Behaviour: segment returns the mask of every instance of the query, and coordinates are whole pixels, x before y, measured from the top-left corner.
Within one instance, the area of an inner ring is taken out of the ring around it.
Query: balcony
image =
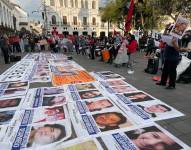
[[[82,23],[82,27],[89,27],[91,25],[88,23]]]
[[[91,26],[94,27],[99,27],[99,23],[91,23]]]
[[[70,23],[68,22],[66,23],[60,22],[60,24],[62,27],[66,27],[70,26]]]
[[[61,22],[56,22],[56,24],[54,24],[51,22],[49,22],[50,27],[51,26],[55,26],[59,27]]]

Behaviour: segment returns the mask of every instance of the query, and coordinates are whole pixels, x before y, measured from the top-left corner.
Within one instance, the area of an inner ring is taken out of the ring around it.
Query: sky
[[[38,12],[32,13],[34,11],[42,10],[41,7],[41,0],[10,0],[18,4],[26,11],[27,11],[29,16],[30,20],[35,20],[37,21],[42,19],[41,14],[42,13],[36,13]],[[108,0],[99,0],[101,3],[106,1]]]
[[[10,0],[20,5],[21,7],[22,8],[28,13],[30,20],[37,20],[35,21],[41,20],[41,13],[36,13],[38,12],[32,13],[33,11],[37,11],[41,9],[41,0]]]

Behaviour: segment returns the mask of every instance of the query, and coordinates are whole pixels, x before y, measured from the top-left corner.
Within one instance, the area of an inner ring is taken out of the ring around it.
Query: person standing
[[[137,49],[138,45],[136,39],[135,41],[135,37],[136,36],[132,35],[128,37],[129,44],[127,46],[128,51],[127,54],[129,58],[128,63],[129,71],[128,69],[128,74],[133,74],[134,73],[133,64],[134,59],[135,55],[134,57],[136,50],[137,52]]]
[[[171,41],[171,43],[167,44],[167,45],[164,52],[164,57],[165,61],[164,62],[164,66],[162,70],[161,81],[156,83],[157,85],[166,86],[167,82],[168,77],[169,79],[169,83],[166,89],[175,89],[176,83],[176,76],[177,74],[176,69],[179,62],[179,51],[186,51],[189,49],[180,48],[178,44],[178,39],[174,37],[173,37]]]
[[[0,47],[2,51],[4,58],[5,64],[9,64],[10,63],[9,60],[9,41],[7,35],[6,34],[4,35],[3,36],[0,40]]]

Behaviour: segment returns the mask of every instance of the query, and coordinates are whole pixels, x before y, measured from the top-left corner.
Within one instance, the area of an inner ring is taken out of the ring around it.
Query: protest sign
[[[179,15],[174,26],[173,27],[170,33],[170,35],[171,35],[180,39],[181,39],[184,34],[190,23],[190,21],[188,19],[184,18],[183,17]]]

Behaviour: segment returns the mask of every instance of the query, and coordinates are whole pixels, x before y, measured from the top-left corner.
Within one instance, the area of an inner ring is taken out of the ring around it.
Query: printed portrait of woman
[[[127,83],[122,80],[110,80],[112,81],[107,81],[108,85],[112,86],[116,86],[127,85]]]
[[[90,112],[97,111],[99,111],[105,108],[113,107],[113,104],[107,99],[103,99],[101,100],[89,102],[86,101],[86,103],[85,101],[86,105]]]
[[[130,131],[125,133],[131,140],[136,146],[139,150],[180,150],[183,148],[172,139],[167,135],[156,127],[154,126],[150,127],[149,127],[141,129]]]
[[[115,91],[113,92],[120,93],[125,93],[138,91],[136,89],[130,86],[115,86],[117,87],[113,87],[111,88]]]
[[[188,25],[186,22],[178,22],[174,25],[176,26],[174,27],[172,32],[173,32],[181,36],[182,36]]]
[[[43,97],[43,102],[42,106],[50,106],[63,105],[66,101],[66,97],[64,96],[56,96],[58,97],[54,96],[50,96],[52,97]]]
[[[8,124],[14,116],[15,112],[15,110],[10,110],[12,111],[4,111],[0,112],[0,125]]]
[[[64,93],[64,89],[60,88],[44,88],[44,95],[52,95]]]
[[[11,107],[15,107],[19,105],[21,101],[21,98],[11,98],[13,99],[8,99],[0,100],[0,108],[6,108]]]
[[[165,105],[161,104],[155,104],[148,106],[138,105],[136,105],[147,113],[152,117],[154,118],[158,116],[156,115],[159,114],[172,111],[172,109]]]
[[[118,112],[108,112],[104,113],[101,113],[93,115],[93,117],[95,121],[99,127],[101,131],[106,131],[110,130],[119,129],[121,124],[123,124],[127,122],[127,118],[122,114]]]
[[[41,127],[32,127],[28,141],[27,146],[27,147],[31,147],[35,146],[34,147],[38,145],[40,146],[41,145],[45,145],[60,141],[61,140],[65,137],[66,137],[66,133],[65,126],[64,126],[60,124],[47,124]]]
[[[124,93],[125,98],[126,97],[133,102],[140,102],[147,101],[155,99],[145,93],[141,92],[137,92],[135,93]]]
[[[103,95],[97,90],[93,90],[89,91],[83,91],[79,92],[79,94],[82,100],[83,99],[88,99],[101,97]]]
[[[88,84],[77,84],[76,86],[77,90],[81,91],[79,90],[85,90],[96,89],[96,87],[92,84],[90,83],[86,83]]]
[[[27,90],[24,88],[16,88],[14,89],[9,89],[5,90],[4,95],[16,94],[17,93],[25,92]]]
[[[51,122],[65,119],[65,115],[63,106],[57,106],[59,107],[54,107],[44,108],[42,111],[42,109],[35,114],[37,116],[35,117],[34,117],[33,121],[34,123],[45,122]]]
[[[9,88],[13,88],[26,87],[28,84],[28,82],[18,82],[14,83],[10,83],[8,87]]]

